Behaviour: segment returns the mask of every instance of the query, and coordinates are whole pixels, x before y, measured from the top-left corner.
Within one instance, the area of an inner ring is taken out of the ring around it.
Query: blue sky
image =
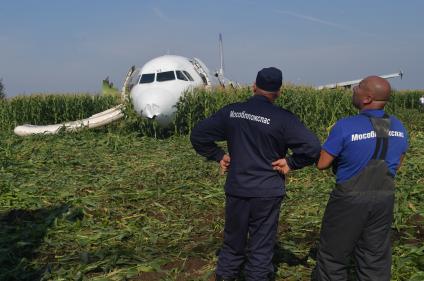
[[[285,80],[296,84],[317,85],[360,78],[372,74],[383,74],[397,72],[400,68],[406,73],[403,79],[391,80],[392,85],[399,89],[424,89],[424,1],[417,0],[401,1],[328,1],[245,1],[241,0],[153,1],[82,1],[24,0],[20,1],[4,0],[0,7],[0,75],[6,88],[7,96],[40,92],[100,92],[101,80],[108,76],[119,88],[130,65],[141,66],[150,59],[167,53],[202,59],[212,71],[219,67],[218,34],[223,33],[226,76],[242,83],[251,83],[261,67],[274,66],[282,68]]]

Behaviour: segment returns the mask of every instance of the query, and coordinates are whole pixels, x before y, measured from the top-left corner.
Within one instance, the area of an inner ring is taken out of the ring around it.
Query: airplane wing
[[[103,126],[121,118],[124,116],[123,110],[124,108],[123,104],[119,104],[119,105],[102,112],[95,114],[88,118],[70,122],[66,122],[61,124],[43,125],[36,125],[26,124],[15,127],[14,133],[19,136],[27,136],[37,134],[55,134],[63,129],[66,131],[76,131],[85,128],[94,128],[98,127]]]
[[[316,89],[320,90],[326,88],[331,89],[339,87],[350,88],[354,85],[359,84],[359,82],[363,79],[356,79],[358,80],[353,80],[349,81],[339,82],[331,84],[323,85],[315,87]],[[402,79],[404,73],[401,71],[397,72],[399,73],[395,73],[383,75],[379,75],[379,77],[386,79],[395,78],[395,77],[399,77]]]
[[[109,109],[99,113],[93,115],[87,118],[75,121],[67,122],[59,124],[43,125],[36,125],[26,124],[19,126],[15,127],[14,133],[19,136],[27,136],[37,134],[56,134],[62,130],[69,131],[76,131],[85,128],[94,128],[98,127],[103,126],[121,118],[124,117],[125,102],[128,98],[128,85],[135,70],[136,70],[133,65],[128,71],[121,92],[121,99],[122,103]]]

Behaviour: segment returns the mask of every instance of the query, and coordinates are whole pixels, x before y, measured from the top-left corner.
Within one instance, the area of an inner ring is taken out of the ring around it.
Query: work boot
[[[236,281],[236,278],[226,278],[219,275],[216,275],[215,281]]]

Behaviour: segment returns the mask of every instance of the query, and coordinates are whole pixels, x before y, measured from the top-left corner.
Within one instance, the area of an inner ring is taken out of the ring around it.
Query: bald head
[[[387,80],[378,76],[368,76],[361,81],[354,89],[353,102],[356,107],[360,109],[380,109],[384,108],[385,104],[389,100],[391,91],[391,86]]]
[[[361,85],[362,83],[365,90],[372,96],[375,101],[388,101],[391,91],[391,87],[388,81],[385,79],[378,76],[369,76],[367,77],[361,81]]]

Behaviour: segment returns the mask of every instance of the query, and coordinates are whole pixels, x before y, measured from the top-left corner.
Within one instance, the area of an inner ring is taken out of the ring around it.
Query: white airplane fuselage
[[[198,87],[211,87],[211,76],[206,66],[200,60],[195,58],[191,59],[185,57],[172,55],[165,55],[153,59],[149,61],[140,69],[137,77],[132,86],[130,93],[134,107],[137,113],[143,117],[152,119],[156,119],[161,126],[166,126],[170,124],[175,116],[176,108],[175,106],[181,96],[188,90]]]

